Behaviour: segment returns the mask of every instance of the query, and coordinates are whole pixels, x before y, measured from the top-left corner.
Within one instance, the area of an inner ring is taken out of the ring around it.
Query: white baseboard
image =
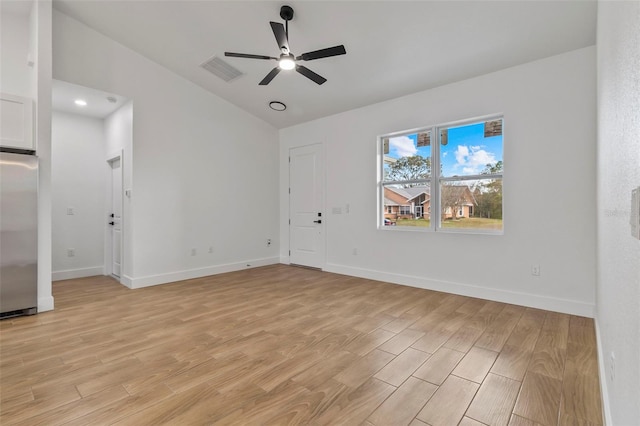
[[[127,282],[121,282],[128,287],[134,289],[185,280],[203,277],[217,274],[270,265],[279,263],[279,257],[266,258],[256,259],[233,263],[217,265],[208,267],[193,269],[162,274],[139,277],[134,278],[125,276]]]
[[[333,264],[326,264],[324,271],[398,284],[472,297],[552,311],[593,318],[596,305],[577,301],[543,296],[494,288],[483,287],[460,283],[429,279],[422,277],[392,273],[348,266]]]
[[[99,275],[104,275],[104,266],[94,266],[94,267],[74,269],[58,271],[52,271],[52,281],[56,281],[94,276]]]
[[[597,316],[594,319],[598,357],[599,377],[601,396],[605,426],[609,425],[613,425],[610,408],[610,401],[608,393],[607,378],[607,369],[605,363],[606,358],[603,352],[603,348],[600,331],[599,322]]]
[[[54,310],[54,300],[53,296],[48,296],[46,297],[39,297],[37,303],[38,314],[39,313]]]
[[[127,275],[122,275],[120,278],[120,283],[125,286],[131,289],[133,288],[133,278]]]

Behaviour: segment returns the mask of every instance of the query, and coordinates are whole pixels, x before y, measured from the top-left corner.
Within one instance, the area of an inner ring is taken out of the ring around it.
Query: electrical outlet
[[[75,249],[73,248],[68,248],[67,251],[67,256],[70,257],[75,257]]]
[[[270,247],[272,242],[271,239],[267,239],[266,245],[269,247],[269,245]]]
[[[610,380],[613,382],[615,379],[615,355],[613,351],[610,353],[609,366],[609,370]]]
[[[208,250],[208,253],[213,253],[214,251],[214,250],[213,246],[210,246]]]
[[[540,266],[536,264],[533,264],[531,267],[531,274],[534,276],[540,276]]]
[[[75,213],[74,207],[67,207],[67,215],[74,215]]]
[[[192,248],[191,251],[191,256],[196,256],[197,254],[197,250],[196,248]]]

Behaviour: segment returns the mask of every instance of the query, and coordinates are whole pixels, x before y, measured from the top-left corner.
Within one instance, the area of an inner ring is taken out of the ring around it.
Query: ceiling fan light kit
[[[279,57],[275,57],[263,55],[248,54],[229,52],[225,52],[225,56],[242,58],[266,60],[276,60],[279,65],[272,69],[258,85],[266,85],[270,83],[281,70],[289,70],[294,69],[299,73],[320,85],[326,82],[326,79],[302,65],[297,64],[300,61],[306,61],[347,54],[344,45],[340,45],[305,53],[297,57],[291,53],[289,46],[288,35],[288,22],[293,19],[294,11],[290,6],[285,5],[280,8],[280,16],[285,22],[285,24],[271,21],[270,24],[279,48],[281,52]]]
[[[296,67],[295,60],[293,56],[294,55],[282,55],[279,61],[279,65],[280,69],[285,70],[290,70]]]

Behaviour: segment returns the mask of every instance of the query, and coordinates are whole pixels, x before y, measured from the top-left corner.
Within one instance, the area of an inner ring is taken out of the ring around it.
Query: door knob
[[[322,223],[322,220],[316,220],[312,222],[320,224]]]
[[[114,224],[113,220],[112,222],[109,222],[109,225],[114,225]]]

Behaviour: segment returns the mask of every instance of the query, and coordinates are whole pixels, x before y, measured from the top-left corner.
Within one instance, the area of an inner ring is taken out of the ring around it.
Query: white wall
[[[577,314],[593,317],[595,290],[595,133],[596,105],[595,47],[589,47],[487,75],[362,108],[281,130],[280,177],[281,203],[281,260],[288,262],[288,151],[290,147],[318,143],[324,143],[326,163],[325,225],[327,248],[326,270]],[[376,229],[376,136],[386,133],[486,115],[503,112],[505,121],[504,140],[505,179],[504,184],[504,235],[469,235],[446,233],[420,233]],[[331,214],[333,207],[341,207],[344,213],[346,204],[350,206],[350,214]],[[541,275],[533,278],[530,266],[535,263],[541,266]]]
[[[106,174],[104,126],[103,119],[87,117],[75,114],[54,111],[52,117],[52,267],[54,280],[74,278],[103,274],[104,264],[104,236],[106,220],[105,210]],[[68,257],[66,251],[70,248],[75,249],[75,257]],[[75,214],[67,215],[67,208],[73,208]]]
[[[630,202],[632,189],[640,185],[640,2],[631,2],[599,2],[598,7],[598,186],[598,245],[597,312],[596,321],[599,337],[601,372],[607,425],[637,425],[640,418],[640,242],[630,236]],[[615,380],[610,375],[610,354],[615,353]]]
[[[132,142],[133,134],[133,102],[129,101],[105,118],[105,132],[106,154],[105,161],[113,158],[119,154],[121,158],[121,165],[123,173],[123,186],[124,190],[132,188],[133,160]],[[133,248],[134,242],[132,238],[133,223],[131,211],[131,201],[126,195],[123,199],[123,207],[121,219],[121,226],[123,237],[123,251],[121,255],[121,281],[130,286],[131,282],[126,277],[133,277]],[[111,250],[109,239],[111,236],[110,232],[107,228],[104,238],[105,244],[105,250]],[[110,200],[106,200],[107,209],[110,205]]]
[[[54,309],[54,301],[51,285],[52,271],[51,206],[51,128],[52,78],[52,0],[34,0],[31,13],[31,36],[36,42],[30,44],[35,51],[33,55],[35,59],[35,75],[32,79],[34,98],[36,103],[35,116],[36,123],[35,128],[37,154],[39,158],[38,217],[38,312]]]
[[[278,134],[275,128],[69,17],[56,11],[54,15],[54,78],[122,95],[133,100],[135,107],[133,127],[133,169],[129,219],[134,226],[124,230],[131,233],[133,266],[128,277],[131,286],[136,287],[241,268],[278,262]],[[266,244],[267,237],[275,241],[270,248]],[[197,250],[197,256],[190,256],[193,248]]]

